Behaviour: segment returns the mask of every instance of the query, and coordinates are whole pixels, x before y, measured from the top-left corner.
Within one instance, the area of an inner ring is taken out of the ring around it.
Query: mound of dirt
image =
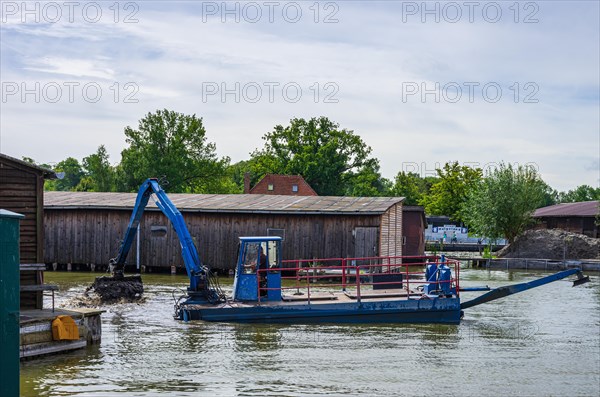
[[[496,253],[498,257],[511,258],[527,258],[550,259],[600,259],[600,239],[595,238],[591,238],[581,234],[573,233],[558,229],[542,229],[538,230],[528,230],[514,240],[514,242]]]
[[[91,291],[99,297],[101,303],[113,303],[125,301],[136,301],[142,299],[143,289],[143,284],[140,275],[130,276],[117,278],[113,277],[97,277],[94,283],[86,291],[85,295],[89,297]]]

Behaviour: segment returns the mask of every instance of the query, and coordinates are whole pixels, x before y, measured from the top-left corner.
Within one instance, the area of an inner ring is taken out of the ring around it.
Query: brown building
[[[30,309],[41,309],[43,305],[43,291],[57,289],[53,286],[47,286],[43,284],[44,256],[44,219],[43,210],[44,190],[44,179],[56,179],[56,174],[52,171],[0,153],[0,208],[19,213],[25,216],[20,222],[20,306],[21,310]]]
[[[403,254],[402,225],[402,197],[347,197],[260,195],[256,194],[228,195],[169,194],[170,198],[183,215],[189,230],[196,242],[200,257],[210,267],[221,269],[232,269],[235,265],[238,237],[243,236],[278,235],[284,237],[282,259],[299,259],[380,256],[398,256]],[[110,258],[115,257],[131,216],[136,194],[128,193],[48,192],[45,197],[46,240],[45,263],[71,264],[85,268],[92,264],[101,267],[107,265]],[[151,267],[183,267],[178,239],[168,220],[151,201],[141,223],[140,248],[140,264]],[[128,265],[136,264],[136,247],[134,243],[128,258]]]
[[[250,188],[250,178],[249,174],[245,174],[245,187],[244,192],[247,194],[283,195],[304,196],[317,196],[317,194],[301,175],[296,175],[266,174],[254,187]]]
[[[583,234],[591,237],[600,238],[597,222],[600,217],[598,215],[600,211],[599,206],[600,201],[586,201],[588,202],[564,203],[541,208],[535,211],[533,216],[540,222],[533,228],[540,229],[561,229],[572,232]]]
[[[44,230],[43,221],[44,179],[56,179],[56,174],[52,171],[0,153],[0,208],[26,215],[20,224],[20,255],[21,263],[29,264],[34,263],[42,263],[44,258],[43,250],[44,246]]]
[[[403,255],[408,256],[420,256],[424,255],[425,247],[425,237],[424,232],[427,226],[427,223],[424,208],[421,206],[403,206],[402,227],[403,225]]]

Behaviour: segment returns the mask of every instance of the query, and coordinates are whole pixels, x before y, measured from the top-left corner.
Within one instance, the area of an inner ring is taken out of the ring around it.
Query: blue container
[[[451,276],[451,270],[448,266],[444,265],[439,266],[438,275],[439,273],[438,279],[440,287],[439,289],[446,295],[450,295],[451,293],[451,282],[450,284]]]
[[[426,274],[425,272],[426,279],[429,283],[424,286],[424,294],[430,294],[439,289],[439,286],[437,282],[438,274],[438,266],[435,264],[429,264],[426,268]]]

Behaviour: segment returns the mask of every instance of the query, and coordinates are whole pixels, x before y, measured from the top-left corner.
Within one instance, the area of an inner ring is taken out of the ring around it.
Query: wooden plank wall
[[[425,242],[424,239],[424,231],[426,227],[423,221],[423,216],[421,212],[413,211],[406,212],[403,212],[402,216],[403,228],[403,255],[412,256],[417,256],[424,255]]]
[[[403,251],[402,218],[402,203],[398,203],[389,208],[381,217],[380,238],[380,256],[401,256]]]
[[[0,207],[26,216],[20,223],[20,257],[21,263],[38,263],[42,261],[43,257],[43,178],[32,170],[28,171],[25,167],[14,167],[4,161],[0,161]]]
[[[285,229],[282,259],[337,257],[354,257],[354,242],[352,231],[357,227],[379,227],[381,216],[315,215],[231,214],[219,213],[184,213],[188,229],[195,240],[202,261],[213,268],[229,269],[234,267],[239,236],[254,236],[267,235],[267,228]],[[107,265],[110,258],[115,257],[127,227],[131,212],[120,210],[62,210],[47,208],[45,212],[45,263],[62,263]],[[147,211],[141,221],[141,265],[157,267],[169,267],[173,265],[183,268],[179,243],[175,233],[168,220],[161,212]],[[167,232],[164,237],[152,235],[151,230],[153,226],[167,226]],[[127,264],[135,265],[135,242],[129,254]]]

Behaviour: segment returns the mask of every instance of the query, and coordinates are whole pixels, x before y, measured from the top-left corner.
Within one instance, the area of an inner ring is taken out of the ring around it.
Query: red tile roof
[[[536,210],[533,216],[536,217],[594,217],[598,214],[600,201],[586,201],[588,202],[563,203],[551,206],[540,208]]]
[[[267,174],[248,192],[252,194],[283,195],[306,196],[317,196],[317,193],[312,188],[304,179],[301,175],[289,175]],[[297,186],[297,191],[293,191],[293,185]],[[273,186],[271,190],[269,190],[269,185]]]

